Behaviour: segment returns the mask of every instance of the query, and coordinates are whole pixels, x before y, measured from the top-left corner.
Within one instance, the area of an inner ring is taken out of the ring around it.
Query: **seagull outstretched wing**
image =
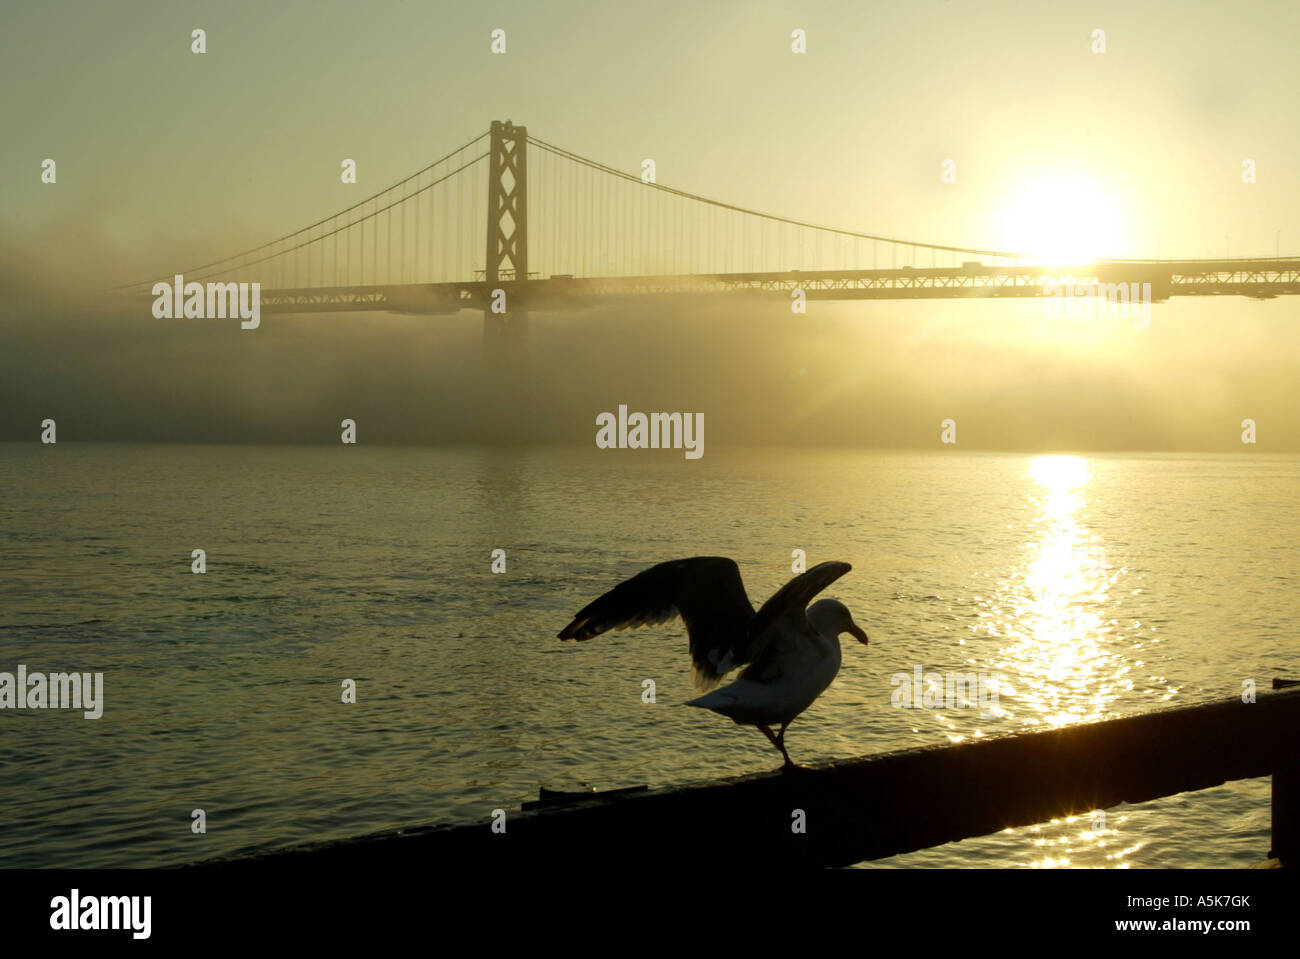
[[[661,624],[680,614],[687,628],[696,686],[707,689],[715,685],[727,672],[747,662],[752,620],[756,617],[735,561],[722,557],[697,557],[660,563],[623,582],[582,609],[558,635],[562,639],[587,640],[607,631]]]
[[[774,678],[782,657],[782,644],[800,641],[809,628],[805,616],[806,608],[815,596],[836,580],[851,571],[851,564],[832,561],[821,563],[793,578],[765,602],[749,624],[748,659],[751,664],[743,674],[751,678],[768,680]]]

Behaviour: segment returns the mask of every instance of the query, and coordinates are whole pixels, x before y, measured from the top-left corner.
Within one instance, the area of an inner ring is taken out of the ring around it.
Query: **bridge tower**
[[[525,305],[514,300],[521,296],[528,277],[527,180],[527,132],[524,126],[515,126],[509,120],[491,122],[490,136],[485,273],[488,297],[484,312],[485,341],[521,346],[527,334],[527,311]],[[493,313],[494,290],[505,290],[505,313]]]

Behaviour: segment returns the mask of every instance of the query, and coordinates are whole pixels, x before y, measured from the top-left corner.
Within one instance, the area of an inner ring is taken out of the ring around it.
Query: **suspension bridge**
[[[1236,295],[1260,299],[1300,293],[1300,257],[1100,261],[1069,267],[1035,262],[1029,255],[914,241],[822,225],[746,208],[679,190],[556,147],[508,121],[493,121],[489,130],[398,183],[313,224],[240,253],[183,271],[187,282],[259,282],[262,313],[373,311],[433,314],[482,309],[488,338],[524,331],[529,312],[578,309],[640,297],[689,297],[718,294],[832,300],[1034,297],[1049,295],[1065,281],[1094,290],[1148,284],[1152,303],[1176,296]],[[122,294],[148,296],[156,282],[172,284],[172,274],[117,288]]]

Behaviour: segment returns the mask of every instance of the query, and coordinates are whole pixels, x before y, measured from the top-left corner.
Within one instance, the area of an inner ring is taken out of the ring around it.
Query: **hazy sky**
[[[7,3],[0,9],[0,402],[0,439],[32,439],[43,416],[60,416],[60,437],[329,441],[341,416],[363,408],[376,442],[472,441],[477,433],[465,397],[488,409],[500,386],[477,372],[481,319],[468,311],[456,317],[266,317],[256,333],[142,318],[90,291],[218,258],[303,226],[358,199],[338,178],[340,157],[356,158],[365,194],[392,183],[507,117],[547,140],[629,171],[653,156],[660,182],[742,205],[853,229],[961,245],[1022,249],[1047,229],[1120,257],[1300,254],[1300,127],[1293,122],[1300,79],[1300,8],[1294,3],[955,3],[186,3]],[[1300,360],[1300,302],[1223,299],[1157,305],[1149,331],[1101,321],[1045,321],[1037,304],[957,302],[820,305],[800,324],[777,306],[533,317],[535,436],[591,443],[596,412],[617,406],[705,411],[709,442],[932,446],[942,417],[958,418],[961,445],[1021,448],[1238,449],[1241,418],[1260,422],[1260,450],[1300,450],[1295,374]],[[490,31],[507,30],[508,54],[489,53]],[[58,184],[39,182],[43,158],[58,160]],[[808,53],[790,53],[792,29],[807,30]],[[207,30],[207,54],[189,52],[194,27]],[[1090,52],[1092,30],[1105,29],[1107,53]],[[1256,161],[1258,183],[1241,182],[1245,158]],[[940,182],[943,160],[956,162],[957,183]]]

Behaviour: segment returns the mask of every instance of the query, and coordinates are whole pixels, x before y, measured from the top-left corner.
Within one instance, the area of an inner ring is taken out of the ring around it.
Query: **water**
[[[1242,682],[1300,673],[1295,635],[1300,458],[1256,455],[1035,457],[1009,454],[714,450],[690,463],[677,451],[235,447],[0,444],[0,669],[104,671],[106,708],[98,722],[64,710],[0,712],[0,866],[160,866],[421,822],[481,822],[549,787],[667,784],[774,768],[780,759],[757,731],[679,704],[693,694],[680,624],[565,644],[553,638],[575,610],[621,579],[663,558],[716,553],[737,559],[752,599],[761,601],[790,576],[791,550],[855,565],[828,593],[846,602],[873,637],[868,649],[846,642],[844,668],[828,693],[791,727],[786,744],[802,763],[1114,716],[1238,695]],[[898,856],[880,866],[1248,866],[1268,850],[1268,781],[1254,780],[1111,811],[1099,835],[1085,817]],[[891,675],[924,670],[976,670],[1000,677],[999,715],[981,718],[975,709],[893,709]],[[192,549],[207,550],[207,574],[190,572]],[[342,680],[356,680],[357,704],[340,703]],[[491,573],[491,550],[506,550],[507,573]],[[191,833],[192,810],[206,810],[207,833]],[[657,703],[642,703],[642,680],[656,681]]]

